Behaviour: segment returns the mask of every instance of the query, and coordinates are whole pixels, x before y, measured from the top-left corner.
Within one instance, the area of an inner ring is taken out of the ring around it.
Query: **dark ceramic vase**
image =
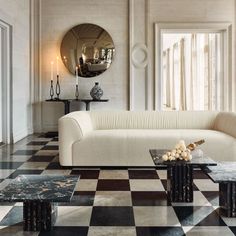
[[[95,84],[93,88],[91,89],[90,93],[91,97],[95,100],[100,100],[100,99],[103,95],[103,91],[99,85],[98,81],[97,83],[96,81]]]

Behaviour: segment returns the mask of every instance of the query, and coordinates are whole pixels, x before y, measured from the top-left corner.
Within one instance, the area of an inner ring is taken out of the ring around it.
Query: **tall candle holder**
[[[57,75],[56,89],[57,100],[58,98],[59,100],[60,90],[59,77],[59,75]]]
[[[75,93],[76,100],[80,99],[79,98],[79,91],[78,84],[76,84],[76,88]]]
[[[53,100],[54,92],[53,84],[53,80],[51,80],[50,92],[51,100]]]

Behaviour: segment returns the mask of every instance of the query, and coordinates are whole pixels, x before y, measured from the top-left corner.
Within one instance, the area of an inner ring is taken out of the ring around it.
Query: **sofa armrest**
[[[220,131],[229,135],[235,138],[236,138],[236,113],[230,112],[219,112],[215,120],[214,127],[215,130]]]
[[[89,113],[90,112],[86,112],[81,111],[77,112],[73,112],[60,118],[59,121],[59,160],[61,165],[64,166],[73,166],[72,150],[72,146],[74,142],[82,140],[85,136],[93,130],[93,128]]]

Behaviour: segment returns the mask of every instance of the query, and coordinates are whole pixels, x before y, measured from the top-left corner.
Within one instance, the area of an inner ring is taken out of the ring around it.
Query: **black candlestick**
[[[76,88],[75,95],[77,101],[79,97],[79,93],[78,84],[76,84]]]
[[[57,79],[56,88],[57,99],[59,99],[60,91],[59,77],[59,75],[57,75]]]
[[[53,80],[51,80],[50,92],[51,100],[53,100],[54,92],[53,84]]]

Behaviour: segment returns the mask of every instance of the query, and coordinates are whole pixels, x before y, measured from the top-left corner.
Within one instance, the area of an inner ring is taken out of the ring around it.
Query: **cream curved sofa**
[[[64,116],[59,119],[59,158],[61,166],[150,166],[154,166],[149,153],[149,149],[159,148],[170,149],[180,139],[184,139],[187,143],[201,139],[205,139],[206,143],[201,147],[204,152],[215,160],[221,161],[223,160],[232,161],[236,160],[236,113],[199,111],[180,111],[161,112],[151,111],[94,111],[90,112],[82,111],[77,111]]]

